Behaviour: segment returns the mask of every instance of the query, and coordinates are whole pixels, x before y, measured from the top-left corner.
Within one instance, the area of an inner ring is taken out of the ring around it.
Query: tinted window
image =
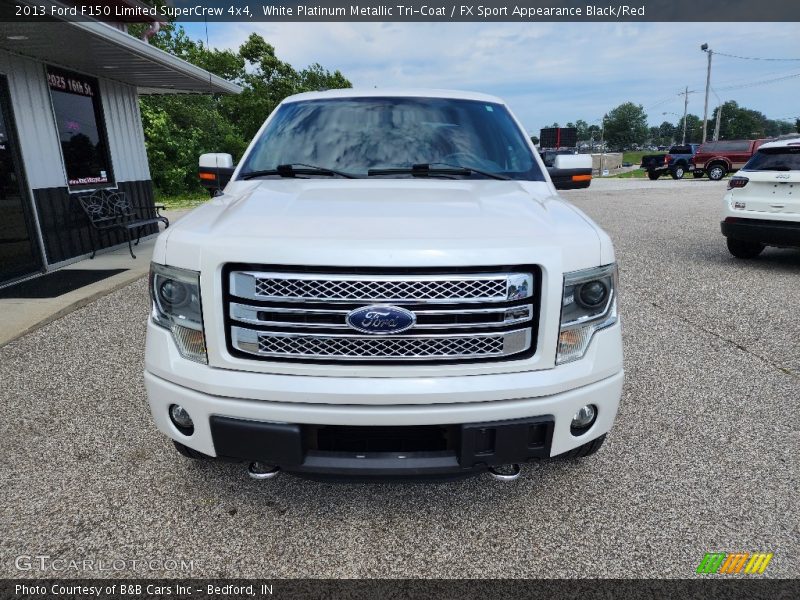
[[[97,80],[85,76],[55,69],[48,67],[48,80],[69,187],[94,187],[111,183],[113,179],[111,172],[105,132],[103,128],[103,124]]]
[[[314,100],[287,103],[281,106],[261,135],[243,165],[241,173],[272,169],[281,164],[303,163],[339,170],[358,175],[366,175],[369,169],[410,167],[415,164],[443,162],[454,165],[472,167],[518,179],[543,181],[543,176],[524,136],[504,106],[491,103],[451,99],[421,98],[371,97]]]
[[[699,150],[704,153],[715,153],[738,152],[750,152],[752,142],[748,140],[732,140],[730,141],[720,141],[704,144]]]
[[[781,148],[772,148],[759,150],[748,162],[743,169],[751,171],[783,171],[796,170],[800,171],[800,147],[785,147]]]
[[[692,150],[690,146],[673,146],[667,151],[671,154],[691,154]]]

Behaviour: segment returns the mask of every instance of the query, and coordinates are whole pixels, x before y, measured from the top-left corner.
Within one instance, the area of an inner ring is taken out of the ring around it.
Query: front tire
[[[647,172],[649,180],[656,180],[658,179],[660,175],[658,172],[649,171]]]
[[[684,167],[680,166],[677,166],[671,173],[673,179],[678,180],[682,179],[685,175],[685,171]]]
[[[591,441],[569,451],[560,455],[559,458],[572,459],[584,458],[596,453],[602,446],[606,437],[606,433]]]
[[[708,176],[710,180],[715,181],[720,181],[728,173],[724,165],[717,163],[711,166],[708,170]]]
[[[211,460],[212,457],[199,452],[174,440],[173,441],[176,450],[182,455],[187,458],[195,460]]]
[[[736,257],[742,259],[751,259],[756,257],[761,254],[765,247],[764,245],[758,242],[746,241],[728,237],[726,239],[728,248],[731,254]]]

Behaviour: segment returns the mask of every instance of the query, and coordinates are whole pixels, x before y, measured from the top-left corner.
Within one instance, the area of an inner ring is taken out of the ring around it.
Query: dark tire
[[[709,167],[707,171],[709,179],[713,181],[719,181],[724,178],[727,173],[727,170],[724,164],[720,163],[714,163]]]
[[[749,259],[754,258],[761,254],[765,247],[762,243],[742,240],[727,237],[726,239],[728,248],[731,254],[736,257],[742,259]]]
[[[699,179],[703,177],[704,176],[704,172],[702,171],[693,171],[693,176],[695,179]]]
[[[677,166],[671,171],[671,175],[673,179],[678,180],[683,178],[685,174],[685,168],[682,166]]]
[[[212,457],[199,452],[182,444],[178,442],[173,440],[174,447],[179,453],[185,457],[196,460],[210,460]]]
[[[580,446],[560,455],[559,458],[572,459],[584,458],[596,453],[602,446],[606,437],[606,433],[587,443]]]
[[[656,180],[658,179],[660,175],[658,172],[649,171],[647,172],[649,180]]]

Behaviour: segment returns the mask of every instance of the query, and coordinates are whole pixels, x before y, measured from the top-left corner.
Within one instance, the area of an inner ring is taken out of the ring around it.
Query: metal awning
[[[97,21],[80,21],[52,20],[35,22],[22,22],[6,21],[0,22],[0,49],[42,61],[49,64],[95,76],[115,80],[136,86],[140,94],[167,93],[240,93],[242,88],[235,84],[165,52],[110,25]],[[3,12],[17,2],[1,1]]]

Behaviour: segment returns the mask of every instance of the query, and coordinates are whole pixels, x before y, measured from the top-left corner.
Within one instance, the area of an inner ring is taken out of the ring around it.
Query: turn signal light
[[[742,188],[746,186],[749,181],[749,179],[745,177],[733,176],[729,181],[727,188],[729,190],[733,189]]]
[[[576,182],[583,181],[590,181],[592,178],[592,176],[588,174],[584,174],[586,175],[572,175],[572,181]]]
[[[215,180],[217,176],[213,173],[204,172],[200,172],[199,174],[199,178],[205,180]]]

